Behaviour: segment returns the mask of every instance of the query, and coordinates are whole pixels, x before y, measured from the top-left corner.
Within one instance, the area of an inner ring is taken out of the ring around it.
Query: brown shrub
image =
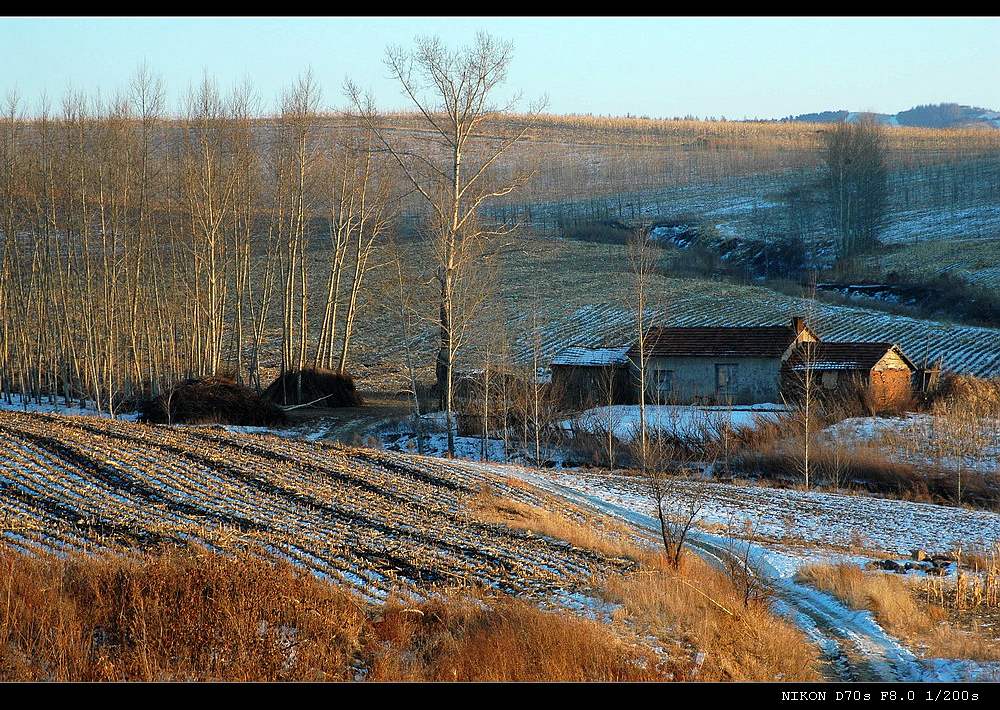
[[[300,371],[288,372],[278,376],[264,391],[263,396],[266,400],[281,405],[308,405],[329,408],[362,406],[363,402],[356,389],[352,376],[320,368],[308,368]]]
[[[951,505],[956,503],[957,475],[953,471],[928,465],[919,466],[897,461],[877,446],[852,443],[814,441],[810,449],[810,467],[814,481],[820,485],[859,488],[872,492],[906,499],[930,501]],[[787,483],[798,482],[803,453],[787,445],[768,445],[759,450],[742,451],[735,456],[732,466],[742,474]],[[1000,489],[987,476],[975,471],[967,470],[962,473],[962,503],[993,510],[1000,504]]]
[[[148,423],[226,424],[242,426],[271,426],[283,424],[288,420],[280,408],[260,397],[257,393],[227,377],[214,376],[197,379],[188,379],[178,384],[169,391],[145,402],[140,409],[140,421]]]

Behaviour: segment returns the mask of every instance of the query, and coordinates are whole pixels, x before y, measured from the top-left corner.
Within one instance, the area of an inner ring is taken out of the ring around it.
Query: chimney
[[[800,334],[805,328],[805,319],[801,316],[792,316],[792,327],[796,335]]]

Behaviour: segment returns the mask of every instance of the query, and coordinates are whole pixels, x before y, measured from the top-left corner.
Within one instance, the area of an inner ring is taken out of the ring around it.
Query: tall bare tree
[[[419,38],[414,49],[389,48],[385,65],[416,108],[430,136],[418,151],[407,136],[390,136],[376,112],[373,96],[363,94],[351,81],[345,88],[358,112],[396,162],[429,211],[427,235],[435,262],[435,277],[440,295],[438,313],[439,346],[435,371],[440,404],[447,414],[449,455],[455,454],[452,418],[454,365],[464,328],[476,314],[477,298],[469,298],[466,292],[475,287],[474,273],[488,252],[490,239],[511,232],[510,224],[488,224],[477,215],[484,203],[509,195],[529,180],[530,170],[503,174],[497,169],[502,158],[527,132],[527,122],[518,126],[502,119],[516,105],[518,96],[501,105],[496,102],[498,90],[506,81],[513,50],[512,45],[480,32],[472,45],[451,51],[437,38]]]
[[[647,340],[648,324],[647,311],[652,283],[656,268],[656,250],[645,230],[640,228],[631,235],[626,247],[629,271],[632,283],[631,297],[636,339],[637,360],[634,364],[637,370],[637,385],[639,404],[639,424],[638,428],[640,465],[645,467],[648,456],[648,437],[646,417],[648,344]]]

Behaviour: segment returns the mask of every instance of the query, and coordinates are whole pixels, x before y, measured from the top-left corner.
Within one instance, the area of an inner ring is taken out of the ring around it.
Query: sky
[[[814,111],[843,109],[892,113],[920,104],[950,102],[1000,109],[1000,19],[974,18],[488,18],[349,18],[6,18],[0,19],[0,45],[4,60],[0,92],[15,89],[31,108],[44,91],[55,105],[68,88],[108,96],[123,88],[142,62],[164,79],[170,107],[178,111],[182,97],[206,72],[227,88],[249,77],[268,107],[275,107],[281,90],[309,67],[323,88],[324,108],[335,109],[346,104],[341,89],[346,76],[372,92],[383,109],[400,109],[408,105],[382,63],[387,45],[412,46],[415,36],[437,35],[450,47],[469,43],[481,29],[515,44],[507,91],[522,93],[526,102],[545,96],[548,112],[614,115],[773,118]]]

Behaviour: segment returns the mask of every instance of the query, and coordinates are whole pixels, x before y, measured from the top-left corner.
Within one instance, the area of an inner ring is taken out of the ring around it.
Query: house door
[[[738,364],[716,364],[716,398],[720,401],[730,402],[735,398],[738,378]]]

